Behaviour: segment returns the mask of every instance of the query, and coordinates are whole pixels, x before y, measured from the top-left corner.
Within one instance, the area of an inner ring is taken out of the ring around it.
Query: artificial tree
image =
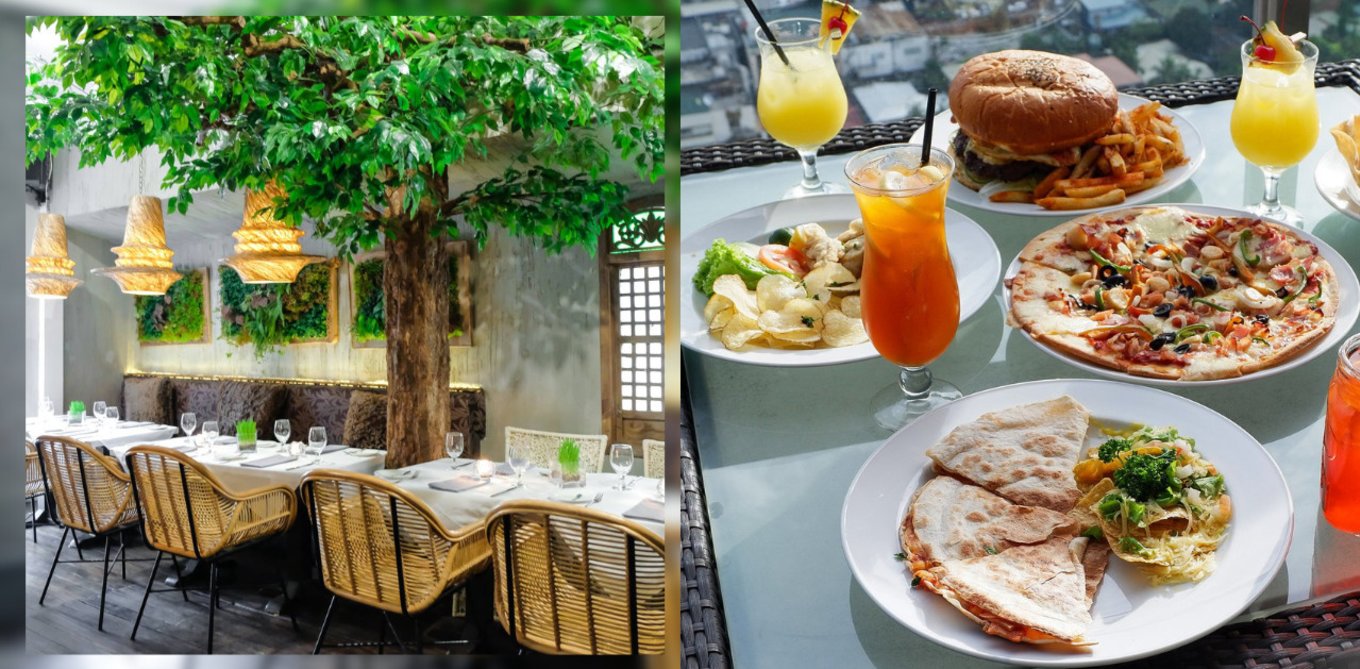
[[[53,26],[63,41],[51,63],[30,66],[27,101],[28,163],[67,147],[79,148],[82,166],[132,157],[151,147],[159,148],[167,173],[162,186],[176,191],[167,208],[184,213],[192,203],[194,191],[216,186],[234,189],[262,187],[269,178],[278,179],[288,196],[275,201],[275,214],[296,226],[306,217],[346,256],[383,245],[388,260],[384,277],[387,325],[389,467],[436,459],[448,424],[448,295],[446,283],[429,279],[448,275],[444,240],[466,224],[483,245],[493,225],[535,240],[550,254],[576,245],[593,250],[600,234],[627,217],[627,186],[607,178],[612,155],[627,162],[643,179],[656,180],[663,170],[664,93],[660,35],[645,32],[638,21],[624,17],[218,17],[64,17],[31,19],[30,26]],[[511,153],[506,167],[462,192],[451,192],[450,178],[477,172],[493,146]]]

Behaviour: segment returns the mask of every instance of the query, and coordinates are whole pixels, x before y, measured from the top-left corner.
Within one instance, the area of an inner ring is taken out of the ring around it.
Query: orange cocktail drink
[[[928,163],[922,164],[922,146],[898,144],[869,149],[854,156],[845,167],[863,218],[867,242],[861,279],[861,316],[874,347],[885,359],[903,368],[898,390],[891,399],[891,421],[878,416],[885,427],[900,426],[931,407],[958,397],[958,391],[948,384],[934,382],[926,366],[945,352],[957,330],[960,312],[958,287],[946,240],[945,199],[955,164],[946,153],[931,149]]]
[[[1341,531],[1360,534],[1360,335],[1354,335],[1344,343],[1339,353],[1338,364],[1329,389],[1324,440],[1322,471],[1322,504],[1324,516],[1331,525]]]

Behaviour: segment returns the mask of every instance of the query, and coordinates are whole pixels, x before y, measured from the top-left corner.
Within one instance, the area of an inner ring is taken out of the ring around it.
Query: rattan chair
[[[330,647],[377,646],[382,653],[389,629],[402,652],[408,649],[389,616],[398,613],[411,621],[415,633],[409,647],[420,653],[423,649],[423,629],[418,616],[446,594],[462,588],[470,577],[484,568],[489,557],[482,523],[454,532],[444,527],[425,503],[399,487],[372,476],[346,471],[321,469],[309,472],[302,480],[302,495],[310,517],[322,581],[333,594],[312,653],[320,653],[338,597],[380,610],[383,618],[377,643],[345,643]]]
[[[548,432],[511,427],[505,427],[505,443],[507,459],[511,447],[527,447],[530,452],[530,464],[542,468],[550,468],[553,462],[557,461],[558,450],[565,439],[574,440],[580,449],[580,467],[582,472],[600,472],[604,470],[607,436],[602,434],[591,435]]]
[[[104,551],[99,615],[97,628],[102,631],[109,570],[111,540],[116,536],[119,540],[118,558],[122,566],[122,577],[126,578],[126,557],[123,532],[135,526],[138,517],[128,477],[118,466],[116,461],[99,453],[89,444],[65,437],[41,436],[36,440],[44,491],[55,507],[57,520],[64,527],[38,604],[43,605],[54,574],[68,535],[83,532],[104,540]],[[84,559],[82,552],[79,559],[64,561],[68,563],[98,562]]]
[[[644,476],[648,478],[664,478],[665,466],[665,441],[645,439],[642,442]]]
[[[31,512],[26,522],[32,529],[32,539],[36,544],[37,540],[36,528],[39,523],[37,499],[44,495],[44,485],[40,460],[35,446],[30,442],[25,440],[25,503],[30,506]]]
[[[143,445],[130,448],[125,456],[137,505],[142,516],[142,530],[147,544],[158,552],[130,637],[135,639],[162,557],[169,553],[179,572],[176,556],[198,560],[209,564],[209,615],[207,653],[212,654],[215,614],[219,600],[218,563],[223,557],[285,532],[295,520],[297,508],[295,493],[283,485],[267,486],[241,492],[229,491],[215,476],[195,460],[174,449]],[[187,599],[187,592],[177,588],[157,592],[178,591]],[[293,630],[298,631],[297,622],[292,619]],[[285,607],[288,592],[284,586]]]
[[[502,503],[487,519],[487,538],[492,551],[496,616],[517,644],[533,651],[557,654],[661,653],[665,644],[664,587],[665,570],[663,541],[643,526],[610,514],[566,504],[532,500],[515,500]]]

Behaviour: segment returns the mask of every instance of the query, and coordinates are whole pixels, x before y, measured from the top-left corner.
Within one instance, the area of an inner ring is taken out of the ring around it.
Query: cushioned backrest
[[[386,449],[386,437],[387,411],[385,394],[355,389],[351,395],[343,436],[346,444],[353,447],[362,448]]]
[[[319,426],[326,428],[329,443],[346,443],[344,432],[345,423],[350,403],[350,396],[353,391],[349,388],[323,385],[288,385],[287,417],[291,422],[292,433],[291,440],[305,442],[309,428]]]
[[[284,416],[288,396],[287,389],[281,385],[233,381],[224,381],[222,385],[219,400],[218,416],[221,423],[221,434],[234,436],[236,421],[250,419],[255,421],[257,428],[257,435],[272,434],[272,425],[275,420]]]
[[[177,416],[174,412],[173,388],[169,379],[153,377],[149,378],[125,377],[123,384],[123,404],[122,415],[124,419],[134,421],[150,421],[164,425],[177,425]]]
[[[204,422],[210,420],[220,420],[218,415],[219,403],[222,381],[203,380],[171,379],[174,392],[174,421],[170,424],[177,425],[179,417],[186,412],[194,412],[200,429]]]

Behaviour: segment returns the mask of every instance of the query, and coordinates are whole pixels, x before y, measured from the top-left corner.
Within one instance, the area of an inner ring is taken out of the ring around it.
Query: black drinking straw
[[[744,0],[746,4],[779,57],[786,66],[790,66],[790,62],[780,46],[765,20],[755,5],[753,0]]]
[[[933,125],[935,114],[936,99],[938,91],[935,87],[928,88],[928,100],[924,123],[924,135],[921,165],[927,165],[930,161],[930,152],[932,139]]]

